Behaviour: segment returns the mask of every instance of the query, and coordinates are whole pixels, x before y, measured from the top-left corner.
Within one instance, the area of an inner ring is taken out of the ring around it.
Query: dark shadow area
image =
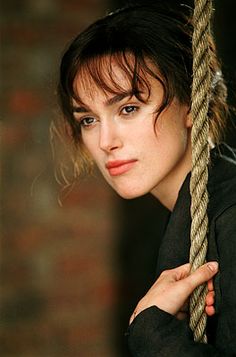
[[[235,20],[236,2],[232,0],[226,0],[224,1],[217,1],[215,5],[215,13],[214,30],[218,52],[221,60],[222,65],[222,69],[226,82],[228,89],[228,101],[231,107],[231,115],[229,119],[228,129],[226,133],[226,142],[236,148],[236,114],[235,110],[236,104],[236,68],[235,64],[236,62],[236,29]]]
[[[166,225],[169,213],[151,194],[146,196],[132,200],[120,200],[120,223],[119,242],[117,254],[119,274],[120,278],[118,302],[116,314],[115,350],[119,356],[124,356],[128,355],[124,335],[127,329],[128,321],[137,303],[155,281],[155,274],[157,257],[162,235]]]

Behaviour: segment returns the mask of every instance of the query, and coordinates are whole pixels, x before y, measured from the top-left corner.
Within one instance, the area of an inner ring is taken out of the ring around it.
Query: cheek
[[[170,117],[168,117],[160,121],[160,122],[159,128],[158,126],[160,138],[162,138],[173,145],[170,146],[175,146],[180,147],[183,145],[185,146],[187,142],[189,129],[184,125],[184,120],[181,115],[176,117],[174,114]]]
[[[182,127],[171,125],[173,126],[167,125],[161,125],[157,131],[156,142],[157,154],[162,164],[162,168],[169,166],[175,165],[184,155],[188,147],[188,139],[189,135],[187,129]]]
[[[99,148],[98,143],[97,145],[96,137],[91,136],[89,137],[85,135],[83,140],[83,144],[86,152],[88,153],[88,158],[89,156],[90,160],[94,162],[99,169],[103,174],[104,176],[105,170],[105,163],[106,159],[103,154]]]
[[[82,144],[86,151],[89,153],[93,160],[94,159],[95,161],[95,157],[98,150],[96,148],[96,142],[92,136],[91,135],[83,134],[83,131],[81,135],[82,140]]]

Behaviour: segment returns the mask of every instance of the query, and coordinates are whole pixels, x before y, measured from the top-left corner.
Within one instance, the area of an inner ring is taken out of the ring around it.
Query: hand
[[[210,279],[207,283],[208,291],[206,297],[206,304],[205,311],[208,316],[213,316],[215,313],[214,303],[215,301],[215,293],[213,283],[213,279]],[[189,298],[180,309],[175,316],[176,316],[177,319],[182,320],[187,318],[189,314]]]
[[[210,279],[207,284],[208,288],[208,292],[206,298],[206,305],[205,310],[208,316],[213,316],[215,314],[214,301],[215,303],[214,297],[215,299],[215,293],[213,283],[213,279]]]
[[[193,290],[198,286],[210,280],[218,271],[218,262],[208,262],[199,268],[194,272],[190,274],[190,264],[188,263],[174,269],[164,271],[143,298],[139,301],[133,314],[130,319],[130,324],[136,316],[143,310],[155,305],[162,310],[177,316],[181,309],[186,303]],[[212,304],[212,297],[214,301],[214,294],[210,294],[206,302],[209,312],[211,312]],[[214,293],[213,288],[213,283],[209,281],[208,286],[209,291]]]

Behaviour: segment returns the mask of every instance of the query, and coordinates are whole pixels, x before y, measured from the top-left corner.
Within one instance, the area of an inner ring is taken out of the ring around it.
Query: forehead
[[[149,68],[157,73],[157,70],[154,65],[147,61],[140,62],[131,54],[125,54],[105,55],[101,57],[93,58],[89,59],[79,66],[77,73],[75,77],[73,86],[74,90],[74,98],[76,101],[84,103],[85,100],[92,99],[99,94],[104,96],[106,98],[112,95],[117,95],[127,93],[128,90],[135,95],[135,92],[150,92],[151,83],[153,79],[151,75],[147,72]]]
[[[112,94],[116,94],[119,92],[126,91],[130,89],[130,80],[125,72],[118,64],[115,60],[109,61],[108,57],[101,60],[101,64],[96,68],[94,64],[89,66],[84,66],[78,71],[74,81],[74,87],[75,95],[83,101],[87,98],[91,99],[98,95],[103,95],[106,99]]]

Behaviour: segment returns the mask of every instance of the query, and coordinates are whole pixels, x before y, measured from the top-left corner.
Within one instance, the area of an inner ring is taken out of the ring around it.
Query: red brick
[[[11,113],[16,115],[21,115],[25,117],[31,117],[36,115],[41,112],[45,104],[41,97],[40,93],[33,90],[20,89],[12,93],[9,97],[8,103],[8,107]]]
[[[4,149],[8,149],[15,150],[20,146],[23,144],[21,143],[28,141],[31,135],[30,134],[29,129],[25,126],[21,125],[17,125],[17,124],[13,122],[6,124],[3,129],[3,133],[2,138],[1,138]]]

